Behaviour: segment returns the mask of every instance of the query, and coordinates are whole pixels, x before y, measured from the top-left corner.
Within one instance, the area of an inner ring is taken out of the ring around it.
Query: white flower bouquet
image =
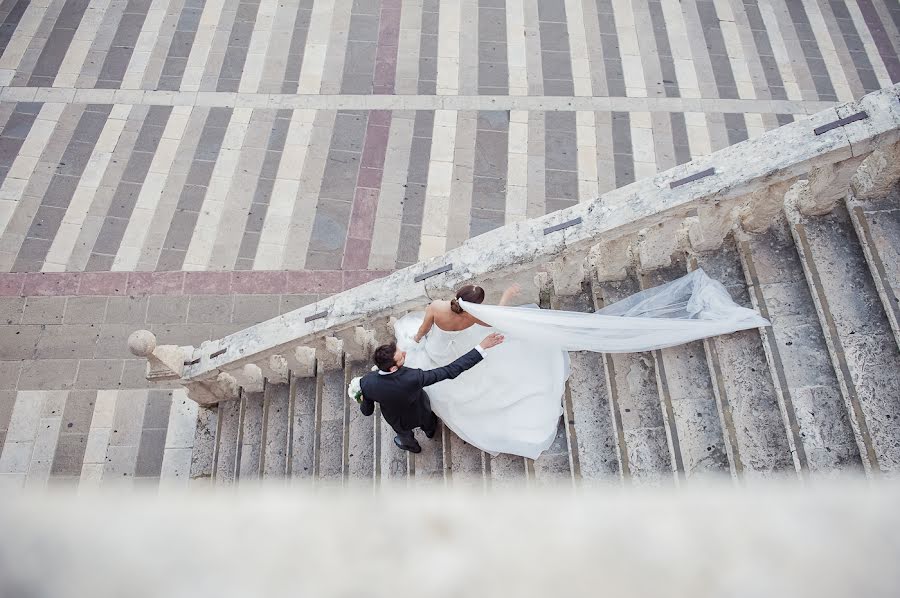
[[[354,377],[350,382],[348,389],[348,397],[354,399],[357,403],[361,403],[363,398],[360,383],[361,377]]]

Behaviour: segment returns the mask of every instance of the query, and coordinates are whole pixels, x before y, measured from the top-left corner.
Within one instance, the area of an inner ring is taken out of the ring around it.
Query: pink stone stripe
[[[373,87],[374,94],[393,95],[395,90],[395,79],[397,64],[401,10],[402,0],[383,0],[380,13],[380,21]]]
[[[343,256],[342,265],[343,270],[363,270],[368,263],[382,177],[390,130],[391,115],[390,111],[371,111],[368,119],[360,166]]]
[[[333,294],[388,275],[391,271],[359,270],[330,270],[209,272],[205,271],[143,272],[0,273],[0,296],[106,296],[268,294]]]

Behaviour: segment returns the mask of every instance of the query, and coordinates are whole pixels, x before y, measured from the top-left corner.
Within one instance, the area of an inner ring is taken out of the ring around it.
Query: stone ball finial
[[[157,346],[155,334],[147,330],[137,330],[130,335],[128,339],[128,344],[130,352],[134,355],[140,357],[149,357],[153,352]]]

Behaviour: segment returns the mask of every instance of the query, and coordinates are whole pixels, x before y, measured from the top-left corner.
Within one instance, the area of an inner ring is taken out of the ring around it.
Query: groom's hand
[[[485,350],[500,344],[504,341],[504,337],[498,333],[492,333],[485,338],[480,344],[481,348]]]

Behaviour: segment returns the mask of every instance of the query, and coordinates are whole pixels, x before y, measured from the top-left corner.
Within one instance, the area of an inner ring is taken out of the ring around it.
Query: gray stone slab
[[[320,413],[316,416],[319,422],[318,455],[317,471],[319,479],[328,482],[340,482],[343,473],[344,437],[344,408],[346,390],[343,370],[331,370],[319,374],[321,395],[319,399]]]
[[[287,473],[288,441],[290,424],[289,417],[289,406],[290,390],[288,384],[271,384],[267,382],[265,390],[265,436],[263,477],[282,477]]]
[[[63,324],[99,324],[104,322],[105,318],[108,299],[105,297],[67,297],[66,304],[63,320]]]
[[[198,413],[191,455],[190,480],[206,480],[210,479],[215,465],[214,460],[219,407],[210,408],[200,407]]]
[[[290,473],[292,478],[311,478],[314,472],[315,462],[315,424],[316,378],[294,378],[294,385],[295,391],[292,398],[293,402],[293,419],[291,423],[291,450]]]

